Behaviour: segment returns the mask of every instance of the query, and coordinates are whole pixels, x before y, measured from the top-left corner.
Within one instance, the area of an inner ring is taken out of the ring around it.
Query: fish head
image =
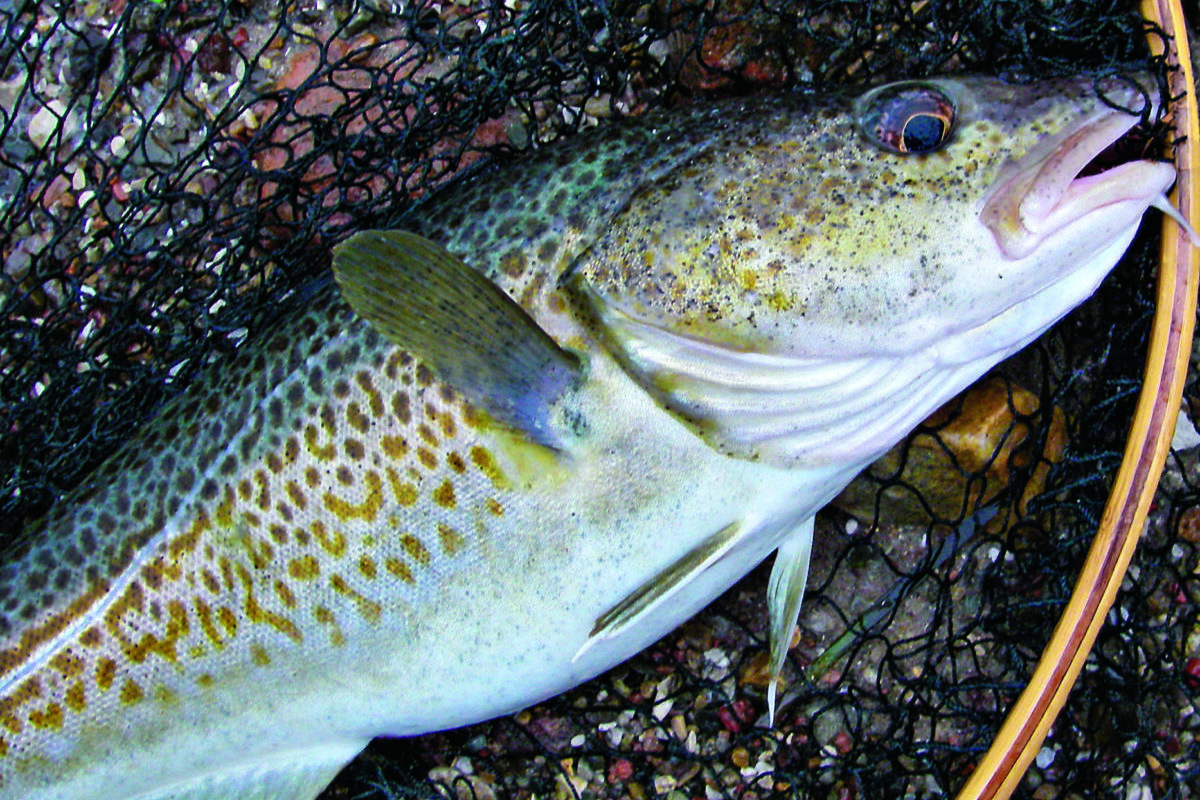
[[[1172,165],[1138,157],[1104,168],[1089,165],[1155,109],[1139,81],[1081,78],[1014,84],[996,78],[962,77],[893,83],[853,95],[759,101],[700,121],[715,127],[710,148],[633,198],[612,229],[570,273],[568,283],[586,298],[627,370],[724,448],[747,457],[774,457],[788,463],[867,458],[883,451],[926,414],[1002,358],[1025,345],[1091,294],[1124,252],[1150,205],[1173,212],[1164,196],[1176,177]],[[868,422],[863,404],[897,410]]]
[[[1165,163],[1140,158],[1084,176],[1087,164],[1137,124],[1150,102],[1144,88],[1134,81],[1074,79],[1012,85],[996,78],[966,77],[893,83],[855,96],[837,95],[820,100],[794,97],[731,121],[701,120],[719,129],[709,150],[636,196],[612,230],[575,269],[603,302],[681,333],[755,351],[797,355],[907,352],[944,342],[942,358],[968,359],[979,356],[968,343],[949,342],[1049,291],[1059,299],[1018,326],[998,326],[968,340],[987,349],[1022,342],[1087,296],[1128,245],[1146,208],[1159,203],[1174,180],[1174,168]]]

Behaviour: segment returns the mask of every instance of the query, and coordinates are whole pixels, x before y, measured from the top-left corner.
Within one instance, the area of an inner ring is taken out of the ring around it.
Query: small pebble
[[[35,113],[28,124],[27,135],[31,143],[40,149],[46,146],[52,136],[62,123],[64,128],[66,127],[66,106],[61,100],[53,99]]]

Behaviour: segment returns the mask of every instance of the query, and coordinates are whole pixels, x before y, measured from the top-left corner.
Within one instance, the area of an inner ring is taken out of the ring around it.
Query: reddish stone
[[[1200,658],[1189,658],[1184,667],[1184,680],[1192,690],[1200,690]]]
[[[727,706],[721,706],[717,711],[719,719],[724,727],[730,732],[735,734],[739,733],[741,729],[741,725],[731,709]]]
[[[633,775],[633,768],[631,762],[625,759],[619,759],[612,763],[608,770],[607,775],[609,783],[626,781]]]

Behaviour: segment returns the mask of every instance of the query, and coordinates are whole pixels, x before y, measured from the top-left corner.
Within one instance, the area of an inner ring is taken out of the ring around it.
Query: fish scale
[[[669,631],[775,551],[769,594],[772,674],[779,674],[804,590],[814,514],[858,472],[942,402],[1081,301],[1116,261],[1148,205],[1158,205],[1174,174],[1169,166],[1134,161],[1106,205],[1052,210],[1066,231],[1042,231],[1012,187],[1037,186],[1043,163],[1067,161],[1133,124],[1095,99],[1090,79],[1015,87],[971,77],[891,86],[856,95],[764,97],[691,108],[603,129],[462,182],[426,204],[413,232],[365,231],[334,248],[334,279],[261,339],[210,371],[29,531],[0,570],[0,796],[36,800],[311,799],[372,736],[420,734],[507,713],[591,678]],[[902,124],[927,108],[958,110],[931,151],[898,155],[878,135],[904,143]]]
[[[289,653],[306,642],[338,659],[359,629],[380,623],[383,596],[394,609],[418,597],[422,581],[451,569],[470,541],[491,535],[492,522],[503,517],[506,476],[497,457],[472,434],[478,420],[451,388],[434,384],[430,371],[368,330],[345,335],[355,327],[345,306],[329,294],[299,322],[301,348],[276,336],[263,347],[250,347],[204,387],[166,409],[152,431],[119,454],[33,531],[33,545],[6,567],[0,598],[20,597],[54,584],[68,605],[48,593],[6,618],[9,632],[21,620],[20,636],[7,640],[2,663],[14,690],[4,698],[0,754],[18,769],[40,756],[35,746],[52,736],[99,740],[126,731],[130,717],[200,702],[218,679],[228,682],[231,670],[252,684],[288,667]],[[395,513],[420,503],[430,511],[418,524],[402,524]],[[37,537],[46,528],[73,530],[74,539]],[[49,573],[34,564],[73,566]],[[388,536],[376,531],[386,521]]]
[[[92,713],[108,713],[103,703],[114,685],[135,704],[147,695],[147,675],[156,675],[156,662],[137,670],[142,651],[117,637],[123,649],[106,653],[91,604],[73,602],[59,612],[59,597],[100,599],[126,576],[130,602],[117,604],[124,615],[147,612],[136,628],[142,648],[177,658],[179,653],[232,657],[241,619],[267,626],[296,643],[299,629],[317,623],[331,641],[344,638],[329,604],[315,606],[307,622],[295,619],[295,589],[281,577],[251,593],[245,582],[276,556],[289,578],[318,587],[320,556],[314,552],[288,557],[290,550],[314,541],[327,557],[348,551],[343,531],[304,530],[310,496],[355,520],[377,505],[386,488],[401,506],[413,506],[422,496],[417,486],[430,486],[430,498],[450,502],[468,467],[504,483],[493,456],[481,445],[444,453],[434,428],[455,430],[454,405],[413,409],[411,392],[396,389],[386,400],[378,388],[363,396],[361,382],[341,376],[354,353],[332,346],[339,328],[353,325],[349,310],[329,293],[313,298],[319,306],[296,322],[296,340],[279,333],[264,347],[252,345],[183,401],[169,406],[142,439],[129,443],[26,535],[28,551],[9,560],[0,576],[0,631],[24,630],[0,651],[0,679],[11,665],[23,660],[22,678],[34,677],[30,649],[87,633],[88,644],[69,659],[84,663],[77,678],[32,683],[1,706],[10,734],[22,734],[21,714],[54,720],[86,709],[90,687]],[[683,137],[634,171],[623,157],[633,130],[615,135],[573,171],[570,150],[506,188],[501,201],[522,214],[515,218],[498,217],[491,226],[458,227],[444,238],[453,246],[503,252],[491,274],[509,276],[513,294],[528,293],[541,267],[569,261],[604,217],[562,212],[561,205],[617,207],[640,182],[695,150],[697,136]],[[405,584],[431,560],[430,550],[417,535],[405,534],[401,552],[359,559]],[[227,542],[215,564],[200,566],[178,563],[179,555],[211,536]],[[389,382],[431,381],[428,371],[381,354]],[[357,444],[403,461],[355,478]],[[520,247],[533,219],[565,218],[564,225],[540,231],[532,267]],[[166,602],[181,575],[196,570],[202,593],[191,603]],[[354,613],[377,608],[342,577],[336,585],[346,589]],[[463,201],[446,208],[478,207],[488,193],[465,186]],[[219,594],[246,590],[249,609],[224,605]],[[171,538],[166,557],[143,551],[150,537]],[[432,541],[456,543],[463,535],[445,521]],[[387,412],[405,427],[403,432],[379,433]],[[247,423],[253,398],[263,398],[259,424]],[[483,498],[488,515],[502,516],[502,503],[491,496]],[[189,498],[199,499],[198,509],[171,524]],[[318,418],[284,437],[281,429],[314,415]],[[255,663],[270,658],[266,644],[255,642]],[[253,451],[268,424],[275,431],[258,454]],[[366,327],[364,348],[384,349]],[[148,583],[130,579],[136,557]],[[306,455],[322,463],[294,473]],[[35,602],[16,605],[30,591],[42,592]],[[547,200],[532,207],[520,200],[531,195]],[[343,435],[340,419],[362,437]],[[152,509],[144,498],[161,496],[160,507]],[[655,133],[647,127],[638,138],[647,143]],[[368,375],[380,365],[368,363],[360,373]],[[12,746],[0,737],[0,756]],[[540,183],[548,183],[549,192],[531,191]],[[179,642],[184,626],[193,641]],[[245,431],[231,443],[228,431]]]

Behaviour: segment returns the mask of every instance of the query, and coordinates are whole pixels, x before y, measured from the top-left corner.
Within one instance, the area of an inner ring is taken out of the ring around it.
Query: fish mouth
[[[980,212],[980,221],[990,230],[1003,254],[1014,261],[1031,255],[1049,237],[1063,231],[1090,214],[1109,207],[1123,217],[1115,206],[1127,205],[1129,220],[1138,219],[1148,206],[1155,206],[1176,220],[1196,242],[1200,240],[1164,194],[1175,181],[1175,170],[1169,163],[1140,159],[1106,167],[1108,157],[1120,152],[1116,146],[1137,123],[1140,117],[1111,109],[1098,114],[1031,151],[1002,176]]]

